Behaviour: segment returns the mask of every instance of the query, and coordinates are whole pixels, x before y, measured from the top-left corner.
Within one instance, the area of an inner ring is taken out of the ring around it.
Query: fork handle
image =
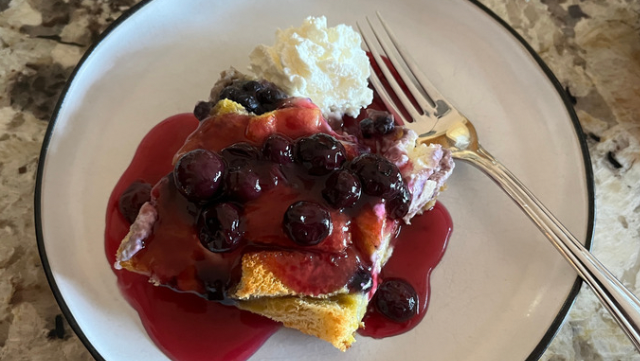
[[[496,182],[518,205],[547,237],[557,249],[576,270],[580,276],[591,288],[629,338],[636,348],[640,351],[640,300],[632,293],[596,258],[570,233],[538,199],[503,165],[482,147],[478,147],[478,151],[466,150],[454,151],[454,157],[468,162],[480,169]]]

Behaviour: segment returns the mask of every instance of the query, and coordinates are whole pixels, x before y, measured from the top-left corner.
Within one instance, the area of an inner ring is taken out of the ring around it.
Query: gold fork
[[[441,144],[445,148],[450,150],[454,158],[471,163],[490,177],[504,190],[531,219],[592,289],[622,328],[636,348],[640,351],[640,301],[559,222],[556,218],[514,175],[479,144],[477,135],[474,125],[443,97],[420,70],[408,52],[400,43],[380,14],[376,13],[383,30],[377,30],[367,16],[366,20],[373,36],[368,35],[357,23],[358,28],[367,47],[390,87],[389,91],[382,83],[372,67],[370,81],[391,113],[398,119],[403,120],[404,126],[415,131],[419,136],[420,142]],[[392,73],[383,56],[390,61],[415,101],[415,105],[402,88]],[[406,111],[410,119],[406,119],[402,109]],[[391,92],[395,95],[396,100],[391,96]]]

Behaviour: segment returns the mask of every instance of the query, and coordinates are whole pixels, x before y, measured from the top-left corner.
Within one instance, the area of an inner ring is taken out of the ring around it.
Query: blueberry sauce
[[[156,185],[152,193],[167,216],[184,225],[186,246],[168,255],[159,252],[147,254],[149,260],[164,261],[168,266],[157,275],[165,287],[155,287],[148,283],[148,277],[125,271],[115,271],[120,288],[131,305],[137,310],[148,333],[163,352],[175,360],[246,360],[281,326],[262,317],[208,300],[220,300],[226,298],[220,274],[233,274],[238,257],[236,232],[242,232],[245,239],[259,240],[276,248],[264,253],[264,264],[268,266],[292,288],[307,294],[321,294],[346,284],[356,284],[353,289],[367,289],[372,283],[366,272],[360,275],[363,266],[354,251],[345,247],[342,231],[349,220],[349,212],[337,212],[320,196],[328,176],[309,178],[293,176],[288,163],[280,166],[262,165],[255,169],[258,175],[270,174],[268,188],[261,177],[259,185],[268,191],[245,203],[242,211],[245,216],[241,231],[234,222],[234,214],[228,210],[230,220],[225,225],[209,224],[207,230],[231,229],[229,236],[212,243],[212,247],[228,247],[226,269],[220,271],[205,261],[216,255],[203,247],[197,233],[198,208],[175,189],[173,177],[164,177],[174,169],[172,163],[191,150],[203,148],[219,151],[235,143],[249,141],[259,146],[276,130],[292,139],[322,131],[331,132],[313,116],[313,108],[292,107],[290,114],[283,112],[284,121],[275,123],[268,116],[255,121],[247,128],[248,119],[231,113],[225,128],[210,129],[191,114],[177,115],[162,122],[149,132],[140,145],[131,164],[114,189],[108,204],[105,248],[108,261],[113,265],[117,248],[128,230],[129,223],[119,210],[119,199],[127,187],[136,180]],[[424,315],[428,304],[430,272],[442,257],[451,231],[451,219],[443,206],[437,203],[433,210],[415,218],[410,226],[405,226],[397,239],[394,255],[384,268],[380,278],[402,278],[416,289],[419,301],[416,316],[405,322],[397,323],[386,319],[371,308],[364,320],[366,328],[359,333],[376,338],[400,334],[414,327]],[[286,238],[282,226],[283,216],[292,202],[301,200],[321,202],[331,215],[332,233],[318,245],[306,246],[282,244]],[[194,283],[193,274],[177,274],[171,269],[177,262],[192,262],[194,267],[181,267],[198,273],[201,283]],[[367,214],[367,202],[360,201],[350,214]],[[347,159],[353,159],[358,152],[347,147],[344,152]],[[316,253],[297,252],[301,247],[318,249]],[[205,137],[208,133],[225,134],[229,136]],[[340,267],[326,267],[327,262],[338,263]],[[210,325],[225,324],[224,331]],[[310,191],[319,195],[308,200]],[[162,237],[155,237],[154,243],[163,242]],[[156,233],[161,234],[163,225],[159,224]],[[297,189],[286,182],[296,182]],[[313,282],[318,277],[326,282]],[[164,225],[175,230],[176,225]],[[200,294],[179,293],[175,290]],[[300,124],[300,115],[305,121]]]
[[[232,302],[232,298],[218,299],[240,282],[242,257],[247,254],[259,254],[262,264],[288,287],[299,294],[316,296],[337,291],[348,285],[358,268],[372,268],[372,254],[369,249],[350,247],[354,240],[348,235],[350,224],[366,224],[369,220],[360,218],[360,210],[380,201],[370,197],[362,201],[358,207],[347,210],[331,208],[321,193],[328,175],[310,174],[309,168],[301,162],[280,164],[278,182],[274,181],[273,161],[263,157],[259,149],[262,145],[246,136],[246,129],[262,132],[262,127],[287,125],[291,112],[299,112],[298,123],[317,124],[315,132],[311,127],[297,140],[314,139],[321,135],[329,148],[320,148],[323,170],[327,164],[325,154],[331,154],[330,159],[335,161],[334,150],[338,148],[344,163],[346,151],[343,145],[330,135],[316,132],[325,124],[318,109],[291,107],[265,117],[266,124],[247,115],[227,114],[202,121],[179,153],[174,170],[158,182],[151,191],[151,201],[159,215],[152,234],[146,239],[144,247],[129,261],[135,269],[144,272],[160,284],[179,292],[193,293],[209,299]],[[206,149],[183,149],[195,143],[209,142],[216,138],[241,140],[235,144],[209,143]],[[395,233],[398,221],[391,221],[379,226],[378,232]],[[228,167],[221,190],[212,188],[212,181],[220,178]],[[246,124],[245,128],[228,126],[230,115],[236,123]],[[262,190],[263,178],[271,178],[272,185]],[[292,208],[294,203],[313,205],[304,209]],[[299,130],[284,128],[284,137]],[[226,204],[225,210],[217,209]]]

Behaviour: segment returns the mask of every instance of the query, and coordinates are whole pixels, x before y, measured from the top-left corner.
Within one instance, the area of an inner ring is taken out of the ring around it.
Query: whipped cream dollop
[[[310,98],[322,111],[325,117],[340,117],[344,114],[355,117],[361,109],[372,102],[373,92],[368,87],[368,78],[370,74],[369,60],[365,52],[361,47],[362,36],[351,27],[343,24],[328,28],[326,17],[320,17],[308,17],[299,28],[291,28],[276,31],[276,43],[272,46],[260,45],[253,50],[250,55],[251,70],[258,76],[274,83],[290,95]]]

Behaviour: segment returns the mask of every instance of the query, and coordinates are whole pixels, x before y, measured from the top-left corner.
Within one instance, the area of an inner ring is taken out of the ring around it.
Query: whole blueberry
[[[202,101],[201,101],[196,104],[193,113],[196,118],[201,121],[209,117],[213,104],[212,102]]]
[[[243,91],[245,91],[249,93],[255,93],[263,89],[263,85],[256,81],[252,80],[241,83],[241,87]]]
[[[178,190],[186,197],[191,200],[200,201],[207,200],[215,195],[223,179],[226,168],[225,164],[222,158],[214,152],[203,149],[196,149],[181,156],[175,165],[173,174],[175,183]]]
[[[332,226],[330,214],[328,210],[319,204],[311,201],[300,201],[291,205],[287,210],[284,216],[283,223],[283,229],[290,239],[299,245],[304,246],[310,246],[315,245],[323,241],[332,232]]]
[[[241,94],[237,97],[235,101],[236,101],[244,107],[247,111],[255,113],[255,112],[259,107],[260,105],[254,95],[249,94],[245,93],[246,94]]]
[[[363,267],[359,266],[350,281],[348,285],[349,289],[356,292],[368,291],[372,287],[373,283],[373,279],[370,270]]]
[[[360,127],[362,135],[365,138],[371,138],[375,136],[377,132],[376,133],[376,128],[373,119],[369,118],[364,118],[360,123]]]
[[[325,175],[334,170],[339,169],[346,160],[346,151],[343,145],[333,137],[323,133],[319,133],[309,137],[298,139],[296,146],[296,160],[305,167],[311,175]]]
[[[293,149],[293,143],[291,139],[281,134],[271,134],[266,140],[262,149],[263,156],[270,161],[280,164],[288,164],[294,162]]]
[[[395,126],[394,120],[390,113],[385,113],[376,116],[374,120],[374,125],[376,133],[380,135],[385,135],[390,133],[394,130]]]
[[[380,197],[387,199],[395,196],[400,189],[404,184],[402,177],[397,167],[384,157],[374,154],[364,154],[355,158],[351,163],[350,168],[359,178],[362,186],[362,192],[369,195]]]
[[[378,288],[375,294],[374,305],[379,312],[391,320],[399,323],[406,322],[417,314],[419,305],[419,301],[416,291],[410,284],[403,280],[397,279],[390,279],[384,281]]]
[[[212,252],[217,253],[228,252],[235,249],[239,246],[244,234],[244,229],[238,207],[230,203],[222,203],[204,208],[198,219],[198,233],[200,241],[205,248]]]
[[[411,199],[411,195],[406,185],[403,185],[398,192],[395,197],[390,198],[386,200],[385,207],[387,212],[392,218],[397,219],[401,219],[406,216],[409,210]]]
[[[262,190],[260,183],[260,175],[249,166],[242,166],[240,167],[236,167],[229,170],[225,179],[224,189],[228,196],[234,199],[245,202],[255,199],[261,194]]]
[[[338,170],[329,177],[326,182],[322,194],[325,200],[330,204],[336,208],[352,207],[359,199],[361,195],[361,185],[357,176],[346,170]]]

